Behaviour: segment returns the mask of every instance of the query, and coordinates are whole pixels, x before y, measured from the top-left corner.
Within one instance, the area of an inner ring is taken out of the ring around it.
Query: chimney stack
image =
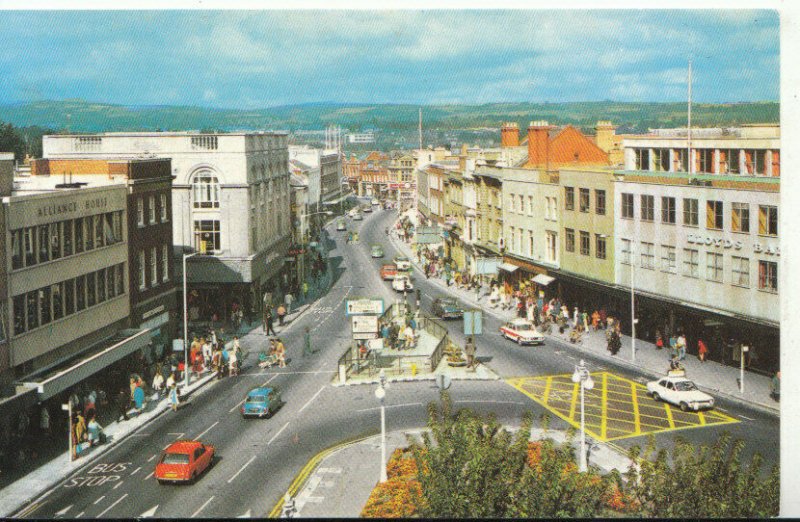
[[[501,148],[511,147],[515,147],[519,146],[519,130],[517,122],[504,122],[501,127]]]
[[[549,150],[549,134],[551,127],[546,120],[531,121],[528,130],[528,143],[529,165],[536,167],[542,166],[546,166],[548,162]]]
[[[596,127],[595,126],[596,136],[595,141],[597,146],[606,153],[610,152],[614,147],[614,142],[613,138],[615,135],[615,131],[616,127],[609,121],[598,121]]]

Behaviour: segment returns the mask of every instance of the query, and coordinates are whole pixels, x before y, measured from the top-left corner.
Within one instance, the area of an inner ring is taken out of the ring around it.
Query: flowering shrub
[[[416,516],[419,506],[423,503],[421,485],[416,478],[418,472],[416,462],[409,448],[398,448],[392,454],[387,465],[387,482],[377,484],[362,511],[361,517],[368,518],[402,518]]]

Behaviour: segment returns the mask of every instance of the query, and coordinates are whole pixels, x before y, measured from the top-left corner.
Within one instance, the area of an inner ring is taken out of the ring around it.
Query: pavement
[[[305,470],[307,478],[294,495],[295,509],[294,517],[311,518],[358,518],[380,476],[381,449],[380,434],[359,441],[347,442],[332,450],[321,452],[322,459],[312,459],[316,465],[312,470]],[[625,473],[630,462],[626,455],[610,444],[590,445],[589,464],[599,467],[605,474],[615,468]],[[408,437],[421,440],[419,436],[426,429],[389,431],[386,436],[386,454],[387,462],[394,450],[409,445]],[[549,430],[545,433],[541,428],[534,428],[529,439],[533,441],[548,437],[559,443],[566,441],[566,432]],[[511,431],[515,431],[517,427],[506,427]],[[575,444],[580,443],[576,437]]]
[[[695,357],[688,354],[686,360],[682,361],[688,377],[701,389],[713,395],[724,396],[732,400],[745,403],[773,414],[779,414],[781,405],[770,398],[771,378],[745,370],[744,383],[744,394],[739,391],[740,369],[712,361],[701,362]],[[670,358],[668,349],[659,350],[651,343],[637,338],[635,360],[631,356],[631,336],[621,336],[622,348],[616,356],[607,351],[607,347],[604,330],[590,331],[584,335],[583,341],[579,344],[571,344],[576,350],[590,353],[598,359],[612,360],[617,364],[626,366],[656,378],[666,374]],[[468,305],[479,308],[501,320],[509,320],[516,317],[515,311],[489,306],[485,289],[481,290],[480,298],[476,299],[476,292],[456,287],[455,282],[448,287],[443,278],[431,277],[428,281],[444,290]],[[399,239],[393,232],[389,237],[394,247],[410,258],[415,269],[424,277],[421,265],[416,262],[416,256],[409,244]],[[563,334],[546,334],[547,337],[560,339],[569,343],[568,330]]]

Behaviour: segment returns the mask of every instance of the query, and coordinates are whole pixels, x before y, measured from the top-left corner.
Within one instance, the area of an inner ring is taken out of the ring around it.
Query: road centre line
[[[261,385],[263,387],[265,386],[277,377],[280,374],[275,374]]]
[[[95,518],[100,518],[128,496],[128,494],[126,493],[116,501],[108,507]]]
[[[405,403],[385,406],[385,408],[394,408],[410,406],[423,406],[423,403],[419,402],[413,403]],[[356,410],[356,412],[365,412],[379,410],[380,406],[369,408],[364,409]],[[465,402],[463,401],[455,401],[458,402]],[[469,402],[475,402],[474,400]]]
[[[105,495],[104,495],[100,497],[92,504],[95,505],[96,505],[105,498]]]
[[[753,421],[756,419],[750,418],[749,417],[742,415],[738,415],[741,417],[748,420]]]
[[[193,440],[197,441],[198,439],[204,435],[213,428],[220,422],[218,421],[217,421],[204,431],[198,435]]]
[[[135,474],[140,470],[141,470],[141,466],[139,467],[138,467],[130,474],[131,476]]]
[[[298,410],[298,414],[304,410],[312,401],[318,397],[321,392],[325,389],[325,385],[318,390],[318,391],[305,405]]]
[[[215,498],[212,494],[212,496],[193,514],[192,514],[190,518],[194,518],[195,517]]]
[[[289,424],[289,422],[287,422],[269,441],[266,445],[270,445],[280,434]]]
[[[147,462],[150,462],[155,459],[157,455],[155,454],[153,455],[149,458]]]
[[[84,513],[85,512],[81,512],[74,517],[76,518],[80,518]]]
[[[227,482],[229,484],[248,466],[254,461],[256,457],[255,455],[243,465]]]
[[[244,399],[243,399],[229,410],[229,413],[233,413],[236,410],[245,402],[246,398]]]

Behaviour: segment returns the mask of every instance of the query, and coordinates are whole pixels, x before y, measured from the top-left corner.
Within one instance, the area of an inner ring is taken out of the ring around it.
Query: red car
[[[398,273],[397,266],[394,264],[383,264],[380,270],[380,277],[384,280],[394,280]]]
[[[159,483],[178,482],[194,483],[199,475],[212,465],[216,448],[212,445],[192,440],[181,440],[173,443],[163,453],[156,466],[154,474]]]

